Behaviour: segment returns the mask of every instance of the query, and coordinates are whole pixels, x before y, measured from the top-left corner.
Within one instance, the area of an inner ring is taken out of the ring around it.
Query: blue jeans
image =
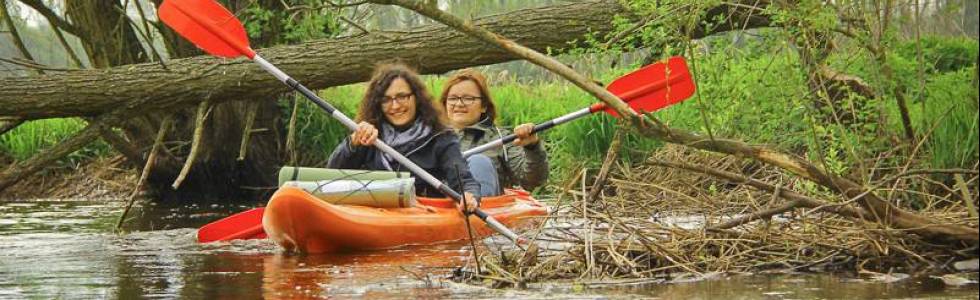
[[[496,196],[502,194],[499,184],[497,172],[490,158],[481,154],[476,154],[467,158],[467,163],[472,176],[480,185],[481,196],[485,197],[492,196]]]

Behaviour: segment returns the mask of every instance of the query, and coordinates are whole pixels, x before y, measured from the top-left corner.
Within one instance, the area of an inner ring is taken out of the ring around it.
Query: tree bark
[[[97,115],[115,108],[129,105],[138,99],[149,99],[140,111],[165,111],[189,106],[208,98],[215,102],[277,95],[289,89],[274,78],[244,59],[230,60],[205,57],[170,60],[167,71],[157,64],[139,64],[100,70],[84,70],[51,76],[0,78],[0,116],[22,116],[28,119]],[[282,46],[259,50],[263,56],[308,87],[315,89],[365,81],[378,61],[397,58],[418,65],[421,73],[435,74],[466,67],[504,62],[518,58],[500,49],[489,48],[483,43],[443,26],[424,26],[410,32],[385,32],[385,38],[374,33],[359,37],[320,40],[298,45]],[[613,16],[628,13],[616,0],[602,0],[525,10],[476,20],[476,24],[495,31],[537,50],[566,47],[569,41],[578,39],[590,32],[601,34],[611,31]]]

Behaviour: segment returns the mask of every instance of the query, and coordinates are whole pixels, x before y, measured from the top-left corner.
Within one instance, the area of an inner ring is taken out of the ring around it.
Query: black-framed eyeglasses
[[[400,104],[404,104],[415,94],[409,93],[401,93],[395,95],[391,97],[387,96],[383,96],[381,100],[381,105],[386,106],[390,106],[392,103],[396,101]]]
[[[482,97],[476,96],[450,96],[446,98],[447,104],[451,105],[455,105],[460,104],[464,106],[468,106],[473,104],[483,98]]]

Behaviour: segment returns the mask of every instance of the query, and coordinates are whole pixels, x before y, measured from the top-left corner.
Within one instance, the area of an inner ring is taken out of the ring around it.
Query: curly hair
[[[477,86],[481,94],[481,103],[487,110],[482,114],[480,120],[489,119],[492,123],[496,123],[496,111],[494,102],[489,92],[489,90],[486,77],[479,70],[467,68],[456,72],[445,83],[440,97],[440,101],[444,109],[446,107],[449,90],[455,85],[468,80],[474,82]]]
[[[359,108],[356,121],[364,121],[370,123],[376,127],[380,128],[381,122],[386,122],[381,105],[385,92],[396,78],[402,78],[410,87],[416,103],[416,119],[420,118],[427,125],[437,132],[448,128],[444,111],[432,103],[432,97],[425,85],[415,70],[400,62],[387,63],[376,66],[373,74]]]

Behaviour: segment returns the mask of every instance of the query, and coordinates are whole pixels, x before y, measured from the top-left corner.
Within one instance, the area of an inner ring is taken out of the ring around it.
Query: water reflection
[[[305,255],[301,256],[275,255],[264,258],[263,295],[268,298],[323,297],[352,297],[357,296],[374,297],[388,295],[398,295],[414,297],[424,297],[448,294],[447,290],[439,288],[441,279],[446,278],[456,266],[464,264],[468,254],[463,245],[453,244],[430,248],[412,248],[356,254],[328,255]]]
[[[98,298],[283,299],[336,297],[343,298],[581,298],[633,296],[673,299],[738,299],[841,298],[860,299],[911,298],[977,299],[977,285],[960,288],[945,288],[938,280],[910,279],[897,284],[857,281],[824,275],[741,276],[720,280],[709,280],[685,283],[636,285],[625,287],[582,288],[580,284],[568,282],[533,285],[529,290],[495,290],[445,281],[454,268],[470,261],[467,243],[457,243],[354,254],[330,255],[284,255],[274,243],[267,240],[236,241],[231,243],[196,244],[195,227],[231,213],[250,208],[251,204],[200,204],[191,206],[141,205],[127,225],[131,233],[117,234],[111,232],[124,204],[118,202],[50,199],[44,200],[0,203],[0,298],[42,298],[89,299]]]

